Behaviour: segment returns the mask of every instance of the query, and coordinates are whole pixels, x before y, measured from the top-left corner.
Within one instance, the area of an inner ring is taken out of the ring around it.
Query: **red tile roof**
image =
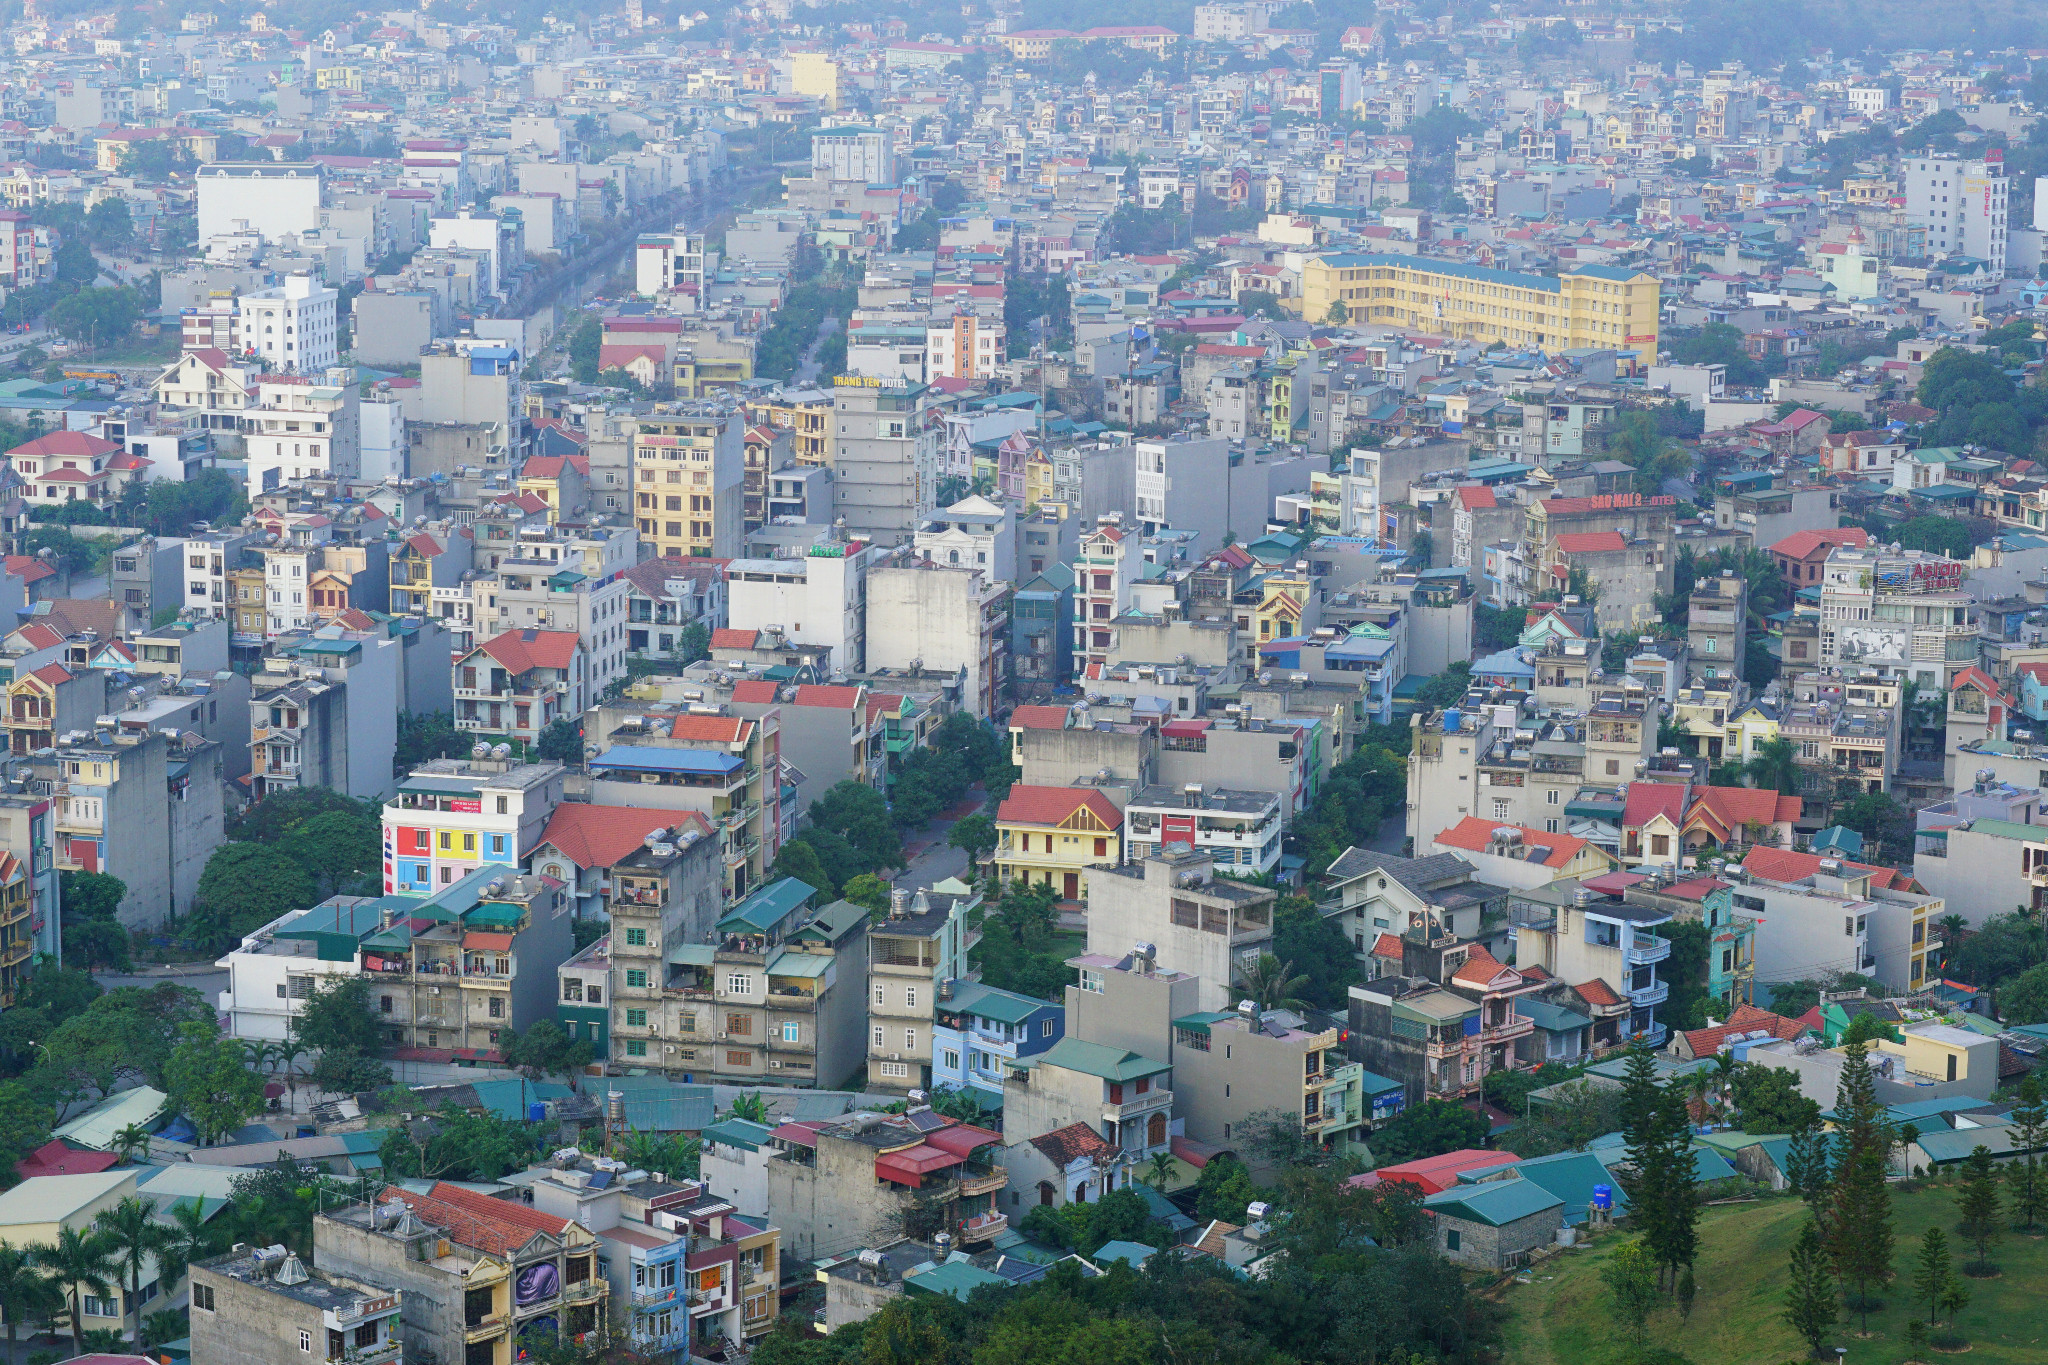
[[[553,845],[580,868],[609,867],[644,844],[646,837],[656,830],[689,826],[707,835],[711,829],[700,814],[685,811],[593,805],[577,802],[565,802],[558,805],[543,835],[543,842]]]
[[[744,742],[754,723],[751,719],[734,717],[684,714],[676,717],[669,736],[674,739],[725,743],[730,744]]]
[[[1627,540],[1617,531],[1602,531],[1600,532],[1572,533],[1562,534],[1556,537],[1558,548],[1565,553],[1590,553],[1618,551],[1627,549]]]
[[[94,457],[121,450],[117,443],[83,432],[64,430],[50,432],[13,448],[6,453],[14,455]]]
[[[15,1170],[22,1179],[45,1175],[98,1173],[119,1164],[121,1158],[117,1152],[82,1150],[71,1147],[60,1139],[54,1139],[19,1159]]]
[[[1099,790],[1061,787],[1016,785],[1012,787],[1009,795],[1000,805],[997,815],[998,822],[1057,826],[1067,819],[1080,807],[1087,806],[1105,826],[1114,829],[1122,825],[1122,812]]]
[[[857,685],[837,685],[803,684],[796,689],[794,703],[799,706],[849,710],[862,703],[862,688]]]
[[[778,688],[775,682],[755,679],[735,683],[732,689],[732,701],[745,704],[771,704],[776,701]]]
[[[522,629],[509,631],[477,646],[515,674],[538,668],[568,669],[572,666],[575,653],[580,644],[577,632]]]
[[[1586,982],[1576,984],[1572,986],[1573,991],[1593,1006],[1613,1007],[1625,1003],[1622,997],[1617,994],[1601,979],[1596,977]]]
[[[1567,864],[1583,850],[1590,847],[1588,841],[1564,834],[1554,834],[1469,816],[1454,826],[1439,833],[1433,842],[1440,847],[1455,848],[1485,853],[1492,830],[1501,828],[1517,828],[1523,832],[1523,848],[1541,847],[1549,851],[1541,861],[1542,865],[1557,868]]]
[[[1403,957],[1403,949],[1401,941],[1395,934],[1383,932],[1378,935],[1372,950],[1372,956],[1391,958],[1398,961]]]
[[[508,1215],[518,1212],[545,1218],[522,1206],[474,1194],[438,1181],[432,1195],[420,1195],[394,1189],[391,1196],[406,1203],[423,1222],[446,1229],[452,1242],[498,1256],[512,1255],[531,1242],[537,1234],[551,1229],[535,1228]],[[495,1207],[475,1210],[466,1203],[437,1196],[444,1192]],[[548,1220],[566,1227],[566,1220]],[[552,1230],[558,1236],[560,1227]]]
[[[1830,529],[1805,530],[1792,533],[1769,547],[1771,553],[1804,561],[1823,547],[1863,548],[1871,542],[1868,532],[1859,527],[1842,527]]]
[[[1750,849],[1742,864],[1746,872],[1780,882],[1797,882],[1817,872],[1824,855],[1762,846]],[[1840,860],[1844,872],[1852,874],[1869,873],[1872,887],[1880,889],[1897,889],[1906,885],[1911,879],[1892,869]]]
[[[1499,505],[1493,488],[1485,485],[1466,485],[1458,487],[1455,491],[1455,495],[1463,506],[1468,510],[1495,508]]]
[[[1797,1021],[1749,1004],[1742,1004],[1720,1025],[1710,1028],[1683,1031],[1683,1037],[1692,1056],[1696,1058],[1709,1056],[1716,1052],[1725,1039],[1744,1035],[1759,1029],[1767,1031],[1775,1038],[1790,1039],[1797,1037],[1806,1030]]]
[[[1099,1159],[1114,1154],[1116,1150],[1087,1124],[1078,1122],[1029,1139],[1031,1144],[1062,1170],[1075,1159],[1085,1158]]]
[[[720,628],[712,632],[711,645],[717,648],[742,649],[752,649],[758,634],[752,630],[732,628]]]
[[[1659,815],[1666,817],[1675,827],[1681,823],[1684,815],[1686,788],[1681,784],[1636,780],[1628,785],[1622,823],[1624,828],[1640,829]]]
[[[1795,795],[1784,795],[1770,789],[1741,787],[1709,786],[1700,788],[1687,818],[1687,824],[1699,819],[1714,832],[1717,841],[1725,842],[1728,836],[1752,823],[1766,827],[1797,820],[1802,810],[1802,799]]]
[[[1045,730],[1060,730],[1066,728],[1071,715],[1069,708],[1047,705],[1020,705],[1012,709],[1009,718],[1010,727],[1016,729]]]
[[[1466,961],[1452,977],[1454,983],[1476,987],[1485,987],[1491,985],[1505,973],[1509,976],[1514,976],[1515,972],[1494,958],[1482,948],[1475,946],[1470,952]]]

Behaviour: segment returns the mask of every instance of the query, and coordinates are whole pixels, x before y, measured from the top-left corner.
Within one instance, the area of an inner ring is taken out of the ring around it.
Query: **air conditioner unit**
[[[902,1059],[902,1054],[897,1052],[893,1052],[889,1054],[889,1060],[893,1062],[900,1062]]]
[[[442,988],[438,986],[431,986],[427,988],[430,995],[439,996],[442,992]]]

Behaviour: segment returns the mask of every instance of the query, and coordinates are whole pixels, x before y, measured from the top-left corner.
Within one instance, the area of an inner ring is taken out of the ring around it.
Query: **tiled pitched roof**
[[[1441,847],[1456,848],[1485,853],[1492,830],[1500,828],[1518,828],[1523,834],[1523,851],[1540,848],[1546,851],[1542,859],[1523,858],[1522,861],[1539,861],[1543,866],[1562,868],[1589,846],[1588,841],[1564,834],[1555,834],[1469,816],[1437,835],[1434,842]]]
[[[446,1229],[452,1242],[499,1256],[512,1255],[542,1232],[560,1237],[568,1221],[539,1213],[525,1206],[478,1195],[438,1181],[429,1196],[394,1190],[392,1196],[405,1202],[422,1221]]]
[[[736,717],[683,714],[676,717],[669,736],[674,739],[725,743],[729,744],[744,742],[754,723],[750,720]]]
[[[1617,994],[1601,979],[1596,977],[1586,982],[1573,985],[1572,990],[1591,1005],[1607,1007],[1618,1006],[1624,1003],[1623,998]]]
[[[1860,527],[1843,527],[1839,528],[1797,531],[1768,547],[1772,553],[1800,560],[1808,558],[1823,546],[1834,547],[1861,548],[1869,544],[1869,533]]]
[[[861,688],[855,685],[803,684],[796,689],[794,703],[799,706],[848,710],[861,703]]]
[[[1618,530],[1562,534],[1556,537],[1558,548],[1565,553],[1590,553],[1618,551],[1627,549],[1627,541]]]
[[[1687,818],[1688,825],[1696,819],[1710,825],[1719,841],[1750,824],[1769,826],[1798,819],[1802,808],[1801,798],[1762,788],[1710,786],[1700,788]]]
[[[554,846],[581,868],[609,867],[643,845],[647,835],[656,830],[692,824],[703,834],[711,830],[700,814],[676,810],[592,805],[579,802],[563,802],[557,806],[543,835],[543,842]]]
[[[1711,1028],[1684,1031],[1683,1036],[1693,1057],[1705,1057],[1714,1054],[1729,1037],[1740,1037],[1759,1029],[1768,1031],[1774,1038],[1787,1039],[1797,1038],[1805,1030],[1797,1021],[1750,1004],[1743,1004],[1738,1006],[1724,1023]]]
[[[514,629],[485,642],[478,647],[516,674],[535,668],[567,669],[571,667],[580,637],[576,632],[526,629]]]
[[[1078,1122],[1029,1139],[1030,1143],[1057,1166],[1062,1169],[1074,1160],[1082,1158],[1101,1159],[1114,1154],[1116,1150],[1087,1124]]]
[[[740,649],[753,649],[758,634],[754,630],[731,628],[720,628],[712,632],[711,645],[717,648]]]
[[[1065,729],[1071,713],[1066,707],[1044,705],[1019,705],[1011,711],[1009,721],[1011,728],[1042,730],[1058,730]]]
[[[1797,882],[1818,872],[1822,855],[1764,846],[1751,848],[1743,863],[1745,871],[1779,882]],[[1873,888],[1895,889],[1903,886],[1909,879],[1893,869],[1841,860],[1842,869],[1850,874],[1870,873]]]
[[[773,704],[776,700],[778,688],[776,683],[767,680],[755,679],[735,683],[732,689],[732,701],[744,704]]]
[[[1684,785],[1638,780],[1628,785],[1622,823],[1624,828],[1640,829],[1660,814],[1676,826],[1682,821],[1687,790]]]
[[[1017,785],[998,808],[997,821],[1004,823],[1057,825],[1072,815],[1077,808],[1087,806],[1105,826],[1114,829],[1122,825],[1122,812],[1099,790],[1061,787]]]

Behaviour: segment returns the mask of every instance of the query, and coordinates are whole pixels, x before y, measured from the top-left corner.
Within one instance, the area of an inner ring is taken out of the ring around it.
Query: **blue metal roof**
[[[722,775],[737,771],[745,765],[737,755],[701,749],[674,749],[629,745],[616,745],[591,760],[591,770],[610,769],[642,772]]]

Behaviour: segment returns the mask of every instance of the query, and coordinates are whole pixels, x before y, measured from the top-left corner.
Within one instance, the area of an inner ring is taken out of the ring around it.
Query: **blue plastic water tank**
[[[546,1115],[546,1108],[544,1102],[534,1101],[527,1106],[527,1117],[529,1122],[544,1122]]]
[[[1459,733],[1462,719],[1461,712],[1456,709],[1450,709],[1443,712],[1442,727],[1444,733]]]
[[[1611,1185],[1599,1184],[1593,1187],[1591,1197],[1592,1207],[1605,1211],[1613,1208],[1613,1193]]]

